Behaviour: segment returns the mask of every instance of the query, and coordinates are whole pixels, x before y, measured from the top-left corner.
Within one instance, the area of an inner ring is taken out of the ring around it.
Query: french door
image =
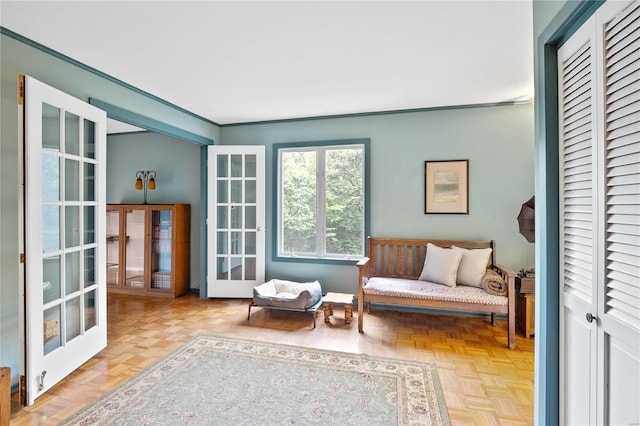
[[[20,76],[21,95],[19,100],[21,136],[23,140],[24,169],[20,173],[23,186],[20,201],[22,238],[20,244],[24,262],[23,277],[21,328],[24,339],[21,367],[21,394],[26,405],[32,405],[34,400],[106,346],[106,252],[105,248],[106,170],[106,114],[93,106],[27,76]]]
[[[251,298],[254,286],[264,283],[265,269],[265,146],[209,146],[208,151],[208,256],[207,297]]]
[[[620,424],[636,424],[640,422],[640,291],[640,1],[610,2],[605,3],[558,51],[560,154],[560,301],[560,423],[569,425]]]

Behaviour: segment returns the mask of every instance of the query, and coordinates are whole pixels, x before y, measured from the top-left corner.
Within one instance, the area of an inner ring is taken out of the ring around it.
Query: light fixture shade
[[[143,188],[143,182],[141,178],[137,178],[136,180],[135,187],[136,190],[142,190]]]
[[[519,232],[531,243],[535,242],[535,196],[523,204],[522,204],[520,212],[517,218],[519,226]]]
[[[150,178],[148,182],[148,189],[151,190],[155,190],[156,188],[156,183],[154,178]]]

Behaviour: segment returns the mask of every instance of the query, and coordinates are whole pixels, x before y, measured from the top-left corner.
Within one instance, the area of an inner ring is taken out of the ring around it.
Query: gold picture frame
[[[469,214],[469,201],[468,192],[469,188],[468,171],[469,160],[445,160],[443,161],[425,161],[424,176],[425,174],[425,214]]]

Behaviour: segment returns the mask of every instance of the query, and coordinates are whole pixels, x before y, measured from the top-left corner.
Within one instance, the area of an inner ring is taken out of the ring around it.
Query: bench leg
[[[495,313],[491,313],[491,325],[493,326],[497,325],[495,323],[496,319],[496,315]]]
[[[364,303],[362,293],[358,299],[358,331],[363,334],[363,329]]]
[[[253,303],[250,303],[248,309],[248,315],[247,319],[249,322],[250,318],[250,315],[251,309],[253,305]]]
[[[508,317],[508,345],[509,349],[514,349],[515,347],[515,315],[514,315],[510,313]]]

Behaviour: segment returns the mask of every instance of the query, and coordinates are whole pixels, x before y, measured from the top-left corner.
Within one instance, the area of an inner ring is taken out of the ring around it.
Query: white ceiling
[[[0,24],[6,28],[201,116],[221,124],[331,115],[526,100],[533,98],[532,0],[490,1],[336,1],[226,1],[108,1],[1,1],[0,5]]]

